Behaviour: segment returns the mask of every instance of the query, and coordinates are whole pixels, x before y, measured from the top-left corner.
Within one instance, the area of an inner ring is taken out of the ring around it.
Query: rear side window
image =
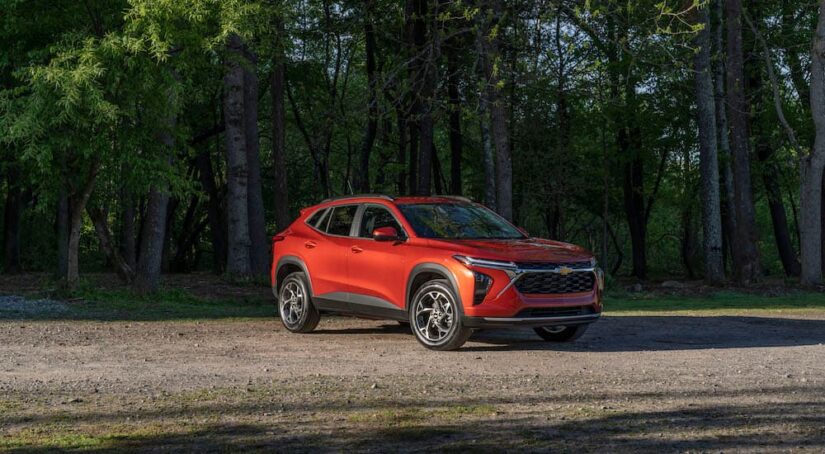
[[[333,235],[349,236],[351,228],[357,209],[357,205],[350,205],[335,207],[330,211],[332,212],[326,232]]]
[[[318,223],[321,218],[327,211],[327,209],[320,209],[314,213],[306,222],[309,226],[317,227]]]

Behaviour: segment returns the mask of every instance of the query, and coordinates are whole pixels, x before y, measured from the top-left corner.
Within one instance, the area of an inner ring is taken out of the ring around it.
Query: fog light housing
[[[482,303],[489,291],[492,284],[492,278],[484,273],[473,271],[474,281],[474,291],[473,304],[474,306]]]

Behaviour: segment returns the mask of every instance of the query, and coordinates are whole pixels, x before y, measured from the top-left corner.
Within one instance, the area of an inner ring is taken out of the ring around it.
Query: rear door
[[[312,250],[313,261],[309,264],[313,286],[314,297],[317,301],[319,308],[338,309],[347,309],[347,296],[351,289],[347,277],[347,262],[351,246],[351,236],[358,205],[340,205],[332,207],[330,212],[315,228],[321,232],[321,239],[316,242],[308,242],[305,246]]]
[[[377,204],[364,204],[359,213],[359,220],[356,224],[357,230],[354,237],[350,239],[351,246],[349,250],[348,273],[352,294],[350,300],[352,309],[367,314],[383,317],[397,318],[404,317],[403,291],[406,279],[404,272],[407,259],[405,253],[407,249],[406,242],[407,235],[395,216],[387,207]],[[398,241],[377,241],[372,238],[372,231],[380,227],[394,227],[403,238]]]

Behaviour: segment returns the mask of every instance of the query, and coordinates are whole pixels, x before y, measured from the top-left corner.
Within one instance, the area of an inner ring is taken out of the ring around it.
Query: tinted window
[[[336,235],[349,236],[353,220],[357,209],[357,205],[350,205],[348,206],[341,206],[333,208],[327,229],[327,233]]]
[[[318,223],[322,216],[326,213],[327,209],[321,209],[317,211],[305,222],[309,225],[314,226],[312,227],[317,227]]]
[[[364,238],[371,238],[373,230],[382,227],[393,227],[397,231],[399,235],[404,235],[401,227],[391,213],[386,208],[375,206],[367,206],[363,213],[358,236]]]
[[[412,226],[418,236],[429,238],[460,239],[510,239],[525,238],[522,233],[502,218],[488,209],[479,205],[465,204],[439,203],[437,204],[414,204],[398,205],[401,211]]]

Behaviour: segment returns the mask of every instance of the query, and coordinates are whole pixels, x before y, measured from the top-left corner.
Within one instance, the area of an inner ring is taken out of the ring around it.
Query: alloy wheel
[[[288,325],[293,326],[299,323],[304,312],[306,304],[306,299],[303,289],[299,283],[295,281],[290,281],[285,283],[282,289],[280,298],[281,302],[281,306],[280,310],[282,320]]]
[[[431,343],[436,344],[448,337],[455,323],[456,316],[453,305],[448,295],[439,290],[432,290],[420,296],[414,308],[415,322],[415,328],[425,340]]]

